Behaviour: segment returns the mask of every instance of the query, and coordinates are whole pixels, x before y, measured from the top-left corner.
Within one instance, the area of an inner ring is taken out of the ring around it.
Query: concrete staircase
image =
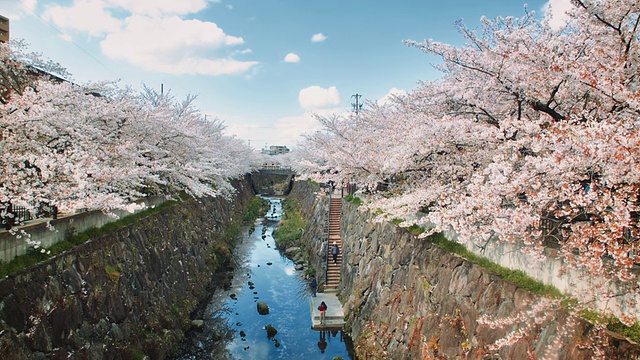
[[[340,282],[340,269],[342,262],[342,245],[340,237],[340,232],[341,202],[341,198],[339,194],[332,196],[330,200],[329,229],[329,252],[327,274],[327,281],[325,285],[325,291],[336,291]],[[338,245],[340,251],[337,258],[337,263],[334,264],[330,249],[334,242]]]
[[[311,297],[310,306],[311,313],[312,329],[317,330],[342,330],[344,327],[344,313],[340,302],[337,296],[337,289],[340,283],[340,269],[342,262],[342,245],[340,237],[340,221],[342,204],[341,201],[341,192],[335,191],[331,193],[329,220],[325,227],[325,232],[328,236],[330,246],[335,242],[338,246],[340,251],[337,257],[337,264],[333,263],[332,255],[328,251],[327,272],[327,276],[323,292],[318,293],[316,297]],[[324,322],[320,323],[320,315],[317,309],[323,300],[328,306]]]

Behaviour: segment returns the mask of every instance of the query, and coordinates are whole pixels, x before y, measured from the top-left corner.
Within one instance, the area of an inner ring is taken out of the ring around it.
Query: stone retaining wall
[[[407,231],[389,223],[373,223],[370,214],[360,212],[354,205],[343,201],[341,232],[343,247],[343,265],[339,295],[344,307],[347,325],[355,342],[358,356],[365,359],[525,359],[529,358],[546,359],[639,359],[640,348],[616,335],[598,330],[590,324],[569,315],[562,307],[549,308],[546,301],[462,258],[416,237]],[[316,199],[311,191],[297,189],[308,188],[310,184],[297,182],[290,196],[308,208],[302,212],[319,214],[324,210],[324,199]],[[323,222],[314,220],[310,222],[306,233],[313,249],[320,248]],[[518,334],[507,341],[509,334]],[[504,341],[504,346],[493,348]]]
[[[302,216],[309,220],[307,227],[301,241],[307,244],[306,248],[308,252],[307,256],[309,264],[315,271],[318,284],[318,290],[322,291],[326,282],[326,271],[327,265],[326,258],[327,254],[328,238],[325,228],[328,224],[329,216],[329,203],[328,190],[312,183],[305,181],[296,181],[288,197],[288,200],[294,201]]]
[[[205,297],[209,288],[227,280],[216,278],[216,271],[226,271],[234,240],[228,232],[242,217],[242,213],[253,193],[249,179],[244,179],[235,184],[238,192],[233,199],[209,198],[189,200],[143,219],[135,224],[84,244],[36,266],[25,270],[0,281],[0,359],[133,359],[148,356],[152,359],[164,359],[190,325],[189,315],[199,301]]]
[[[102,211],[97,210],[70,215],[62,215],[57,219],[37,219],[27,221],[26,225],[19,228],[29,234],[31,241],[40,243],[41,247],[46,248],[56,243],[65,239],[70,233],[81,232],[93,227],[99,228],[106,224],[118,219],[103,213]],[[19,237],[0,227],[0,262],[10,262],[16,257],[26,254],[32,247],[26,242],[22,236]],[[142,199],[140,202],[145,204],[146,207],[159,205],[168,199],[164,196],[159,196]],[[123,210],[113,210],[114,214],[120,218],[131,214]],[[47,227],[47,222],[49,222],[52,228]]]

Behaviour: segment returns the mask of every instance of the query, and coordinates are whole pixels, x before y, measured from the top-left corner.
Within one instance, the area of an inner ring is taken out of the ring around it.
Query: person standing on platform
[[[312,296],[315,297],[316,297],[317,289],[317,280],[315,276],[316,275],[312,275],[312,278],[310,284],[312,291]]]
[[[324,301],[322,301],[318,308],[318,309],[320,312],[320,322],[323,326],[324,323],[326,311],[328,307]]]

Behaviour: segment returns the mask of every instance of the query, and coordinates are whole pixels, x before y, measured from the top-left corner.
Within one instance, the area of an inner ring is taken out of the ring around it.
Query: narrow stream
[[[189,332],[180,347],[180,355],[174,359],[244,359],[333,359],[338,356],[346,360],[354,358],[350,355],[351,343],[349,338],[340,331],[322,332],[311,330],[311,324],[309,298],[310,294],[307,282],[302,276],[302,272],[295,270],[295,263],[280,254],[276,248],[274,239],[272,235],[277,226],[282,214],[281,198],[267,198],[271,204],[267,218],[257,221],[253,232],[245,231],[235,253],[237,264],[230,291],[216,290],[202,315],[203,326],[199,329]],[[260,315],[256,309],[259,301],[265,302],[269,307],[269,315]],[[272,325],[278,333],[270,340],[265,329],[266,325]]]

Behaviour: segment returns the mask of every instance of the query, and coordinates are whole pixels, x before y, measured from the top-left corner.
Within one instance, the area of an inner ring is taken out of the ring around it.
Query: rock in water
[[[259,314],[261,315],[265,315],[269,314],[269,309],[268,305],[264,302],[261,301],[257,303],[257,309]]]
[[[270,324],[268,325],[266,325],[265,328],[266,329],[268,338],[272,338],[276,335],[278,331]]]
[[[199,319],[194,319],[196,320],[192,320],[192,326],[193,326],[197,328],[202,328],[204,324],[204,321]]]

